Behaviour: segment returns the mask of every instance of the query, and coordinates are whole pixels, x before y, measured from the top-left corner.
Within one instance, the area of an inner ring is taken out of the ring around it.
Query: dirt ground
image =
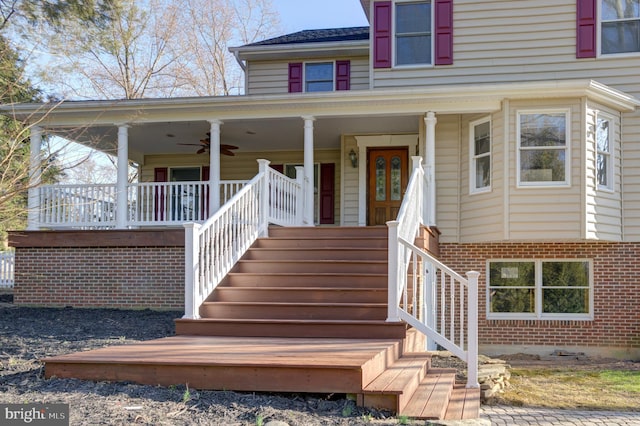
[[[265,425],[271,421],[281,421],[291,426],[338,425],[397,425],[399,421],[388,413],[359,408],[344,395],[285,395],[187,390],[184,386],[169,388],[123,383],[94,382],[65,379],[44,379],[41,358],[118,344],[125,344],[174,335],[174,319],[182,316],[180,312],[62,309],[39,309],[12,306],[10,296],[0,294],[0,403],[65,403],[70,405],[70,425],[127,425],[132,424],[155,425]]]

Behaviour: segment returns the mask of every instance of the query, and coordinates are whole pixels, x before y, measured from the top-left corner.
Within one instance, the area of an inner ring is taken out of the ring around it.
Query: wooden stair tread
[[[446,420],[456,420],[475,419],[479,417],[480,409],[480,388],[465,388],[464,385],[456,385],[453,389],[444,418]]]
[[[409,382],[415,380],[419,383],[423,377],[431,357],[427,354],[404,354],[401,358],[397,360],[391,365],[378,377],[363,389],[363,393],[384,393],[399,394],[407,392],[407,386]]]
[[[296,307],[319,307],[323,306],[344,307],[386,307],[388,303],[346,303],[324,302],[266,302],[252,301],[247,301],[238,302],[216,301],[211,301],[203,302],[203,305],[210,305],[243,306],[247,305],[262,306],[272,306],[281,307],[285,306]]]
[[[456,369],[430,369],[427,374],[421,382],[408,403],[398,414],[417,419],[440,419],[444,418],[455,382]]]
[[[200,322],[223,323],[240,323],[269,324],[308,324],[331,325],[373,325],[389,327],[406,327],[405,323],[389,322],[382,320],[352,319],[295,319],[261,318],[257,319],[253,318],[202,318],[198,319],[177,319],[176,322]]]

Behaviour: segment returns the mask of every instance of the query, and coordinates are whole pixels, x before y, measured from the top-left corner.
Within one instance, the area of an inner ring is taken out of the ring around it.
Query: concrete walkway
[[[486,419],[490,421],[492,425],[500,426],[504,425],[513,426],[511,425],[536,426],[540,425],[549,426],[554,426],[558,425],[567,426],[640,426],[640,411],[636,412],[597,411],[577,410],[567,410],[540,408],[501,406],[491,406],[483,405],[481,408],[481,419]],[[640,400],[638,403],[640,409]]]

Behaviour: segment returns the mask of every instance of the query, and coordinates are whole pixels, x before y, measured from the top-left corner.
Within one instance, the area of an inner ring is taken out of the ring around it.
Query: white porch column
[[[222,121],[217,119],[209,120],[210,126],[210,180],[209,203],[210,209],[208,214],[210,216],[220,208],[220,184],[221,180],[220,173],[220,157],[221,129]]]
[[[129,126],[121,123],[118,127],[117,164],[116,203],[116,229],[127,229],[128,198],[128,130]]]
[[[39,229],[40,205],[39,199],[40,191],[39,187],[41,182],[41,158],[40,154],[42,142],[42,129],[37,126],[31,127],[30,146],[29,181],[28,200],[27,230],[35,230]]]
[[[429,112],[425,115],[426,135],[426,144],[424,154],[425,158],[426,174],[428,188],[427,189],[428,194],[425,198],[426,205],[424,209],[424,215],[423,220],[425,225],[436,226],[436,195],[435,164],[435,157],[436,153],[435,146],[435,129],[437,121],[434,112]]]
[[[314,124],[315,118],[310,116],[304,116],[304,168],[305,186],[304,195],[305,199],[304,208],[304,221],[306,226],[314,226]]]

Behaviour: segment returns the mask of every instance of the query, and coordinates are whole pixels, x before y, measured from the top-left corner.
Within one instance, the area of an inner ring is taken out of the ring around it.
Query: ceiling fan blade
[[[203,147],[204,148],[202,148],[197,151],[196,150],[196,154],[201,154],[206,152],[207,150],[207,149]]]
[[[225,149],[221,149],[220,152],[221,154],[229,156],[235,156],[235,153],[229,150]]]
[[[231,150],[240,149],[237,146],[225,144],[220,144],[220,149],[223,150]]]
[[[190,146],[201,146],[201,144],[185,143],[177,143],[177,145]]]

